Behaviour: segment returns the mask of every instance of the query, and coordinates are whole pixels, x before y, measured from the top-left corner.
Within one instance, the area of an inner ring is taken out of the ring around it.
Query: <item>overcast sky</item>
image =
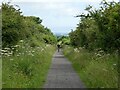
[[[101,1],[102,0],[0,0],[0,2],[6,2],[10,1],[13,3],[11,4],[16,4],[20,6],[21,10],[23,13],[23,15],[28,16],[35,16],[39,17],[43,20],[42,24],[47,27],[50,28],[53,33],[68,33],[72,30],[70,29],[75,29],[76,26],[79,22],[79,18],[77,18],[73,17],[82,13],[86,13],[84,9],[90,4],[91,5],[96,8],[97,8],[101,5],[99,5]],[[106,0],[109,1],[114,1],[112,0]],[[113,0],[116,1],[120,1],[118,0]]]

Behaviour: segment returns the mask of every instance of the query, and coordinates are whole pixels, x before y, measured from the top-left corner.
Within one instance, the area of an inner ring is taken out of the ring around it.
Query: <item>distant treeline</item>
[[[50,30],[49,28],[45,27],[41,24],[42,22],[42,21],[39,17],[31,16],[26,16],[22,15],[22,13],[20,9],[21,8],[16,9],[15,7],[20,7],[17,5],[3,4],[2,2],[2,44],[3,48],[5,47],[9,47],[17,44],[20,40],[24,40],[30,42],[30,45],[33,46],[37,45],[37,42],[41,42],[51,44],[55,43],[57,41],[56,38]]]
[[[104,50],[104,51],[108,51],[110,52],[115,51],[119,49],[120,49],[120,3],[113,2],[109,2],[103,1],[100,8],[96,10],[96,9],[94,10],[92,6],[89,5],[85,10],[88,11],[88,14],[84,14],[76,16],[76,17],[80,17],[80,20],[79,25],[78,23],[75,31],[71,31],[71,33],[69,33],[70,39],[73,46],[83,47],[90,50],[99,49],[97,48]]]

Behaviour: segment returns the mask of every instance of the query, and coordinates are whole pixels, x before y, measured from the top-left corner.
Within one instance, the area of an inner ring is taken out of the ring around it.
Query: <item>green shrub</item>
[[[65,47],[64,48],[64,53],[67,58],[71,61],[74,68],[77,72],[82,80],[88,88],[117,88],[118,86],[118,74],[117,70],[118,62],[119,59],[117,54],[116,53],[112,54],[107,54],[103,51],[102,50],[98,50],[90,52],[87,50],[80,47],[78,48],[74,48],[67,46]]]
[[[42,44],[39,46],[33,47],[27,46],[27,43],[23,42],[21,43],[20,43],[19,47],[16,48],[16,52],[13,54],[8,54],[11,52],[8,52],[6,56],[6,54],[3,54],[3,60],[2,58],[3,63],[2,68],[2,76],[3,88],[42,88],[43,85],[45,81],[47,73],[51,63],[53,52],[54,54],[55,49],[52,45],[48,45]],[[3,51],[2,53],[4,53]]]

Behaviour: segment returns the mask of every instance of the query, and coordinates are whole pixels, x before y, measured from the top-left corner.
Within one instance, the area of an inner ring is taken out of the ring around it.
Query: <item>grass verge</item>
[[[74,68],[79,75],[83,82],[85,83],[86,87],[91,88],[118,88],[118,78],[117,65],[117,61],[118,59],[117,54],[105,54],[102,50],[93,52],[90,52],[82,48],[75,48],[67,46],[66,48],[65,46],[63,51],[65,55],[72,63]]]
[[[14,50],[17,52],[12,55],[7,54],[3,55],[2,60],[2,78],[2,87],[5,88],[42,88],[45,81],[48,70],[51,63],[52,56],[55,50],[54,46],[50,45],[41,44],[40,46],[31,47],[26,44],[26,45],[22,43],[17,49]],[[7,50],[9,50],[8,48]],[[6,52],[5,50],[4,52]]]

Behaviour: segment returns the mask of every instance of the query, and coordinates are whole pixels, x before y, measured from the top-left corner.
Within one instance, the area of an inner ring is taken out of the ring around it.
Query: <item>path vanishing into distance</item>
[[[48,73],[47,79],[43,88],[85,88],[84,84],[82,82],[77,74],[72,67],[71,63],[67,60],[62,53],[62,51],[58,52],[56,51],[54,55],[53,56],[52,63],[50,69]]]

